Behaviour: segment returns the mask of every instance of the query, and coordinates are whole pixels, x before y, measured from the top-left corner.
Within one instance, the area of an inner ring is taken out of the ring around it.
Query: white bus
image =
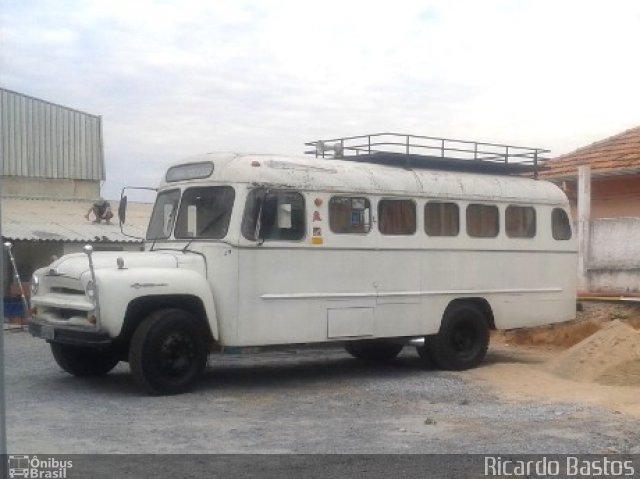
[[[490,330],[520,328],[564,321],[575,318],[576,282],[576,245],[571,232],[567,197],[551,182],[511,175],[493,162],[474,162],[460,169],[461,162],[426,157],[426,165],[397,166],[398,155],[371,154],[349,159],[298,158],[224,153],[203,155],[170,168],[159,188],[142,253],[102,252],[68,255],[35,272],[33,279],[31,333],[50,342],[55,359],[66,371],[79,376],[105,374],[121,360],[128,361],[136,380],[151,393],[179,393],[191,387],[206,365],[208,353],[228,348],[339,342],[355,357],[366,360],[392,360],[407,344],[416,346],[421,359],[445,369],[462,370],[479,365],[487,351]],[[121,203],[120,218],[124,221],[126,200]]]

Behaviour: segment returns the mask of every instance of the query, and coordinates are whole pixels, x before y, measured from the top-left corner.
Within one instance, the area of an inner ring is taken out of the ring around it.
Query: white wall
[[[588,272],[590,291],[598,291],[620,293],[640,293],[640,218],[622,218],[600,219],[591,221],[590,234],[590,245],[588,263]]]

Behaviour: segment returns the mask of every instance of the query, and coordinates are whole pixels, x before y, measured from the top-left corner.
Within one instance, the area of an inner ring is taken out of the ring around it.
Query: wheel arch
[[[487,322],[489,329],[494,330],[496,329],[494,316],[492,307],[486,298],[480,297],[465,297],[463,298],[457,298],[451,301],[447,306],[443,314],[443,319],[446,317],[448,312],[462,304],[471,304],[481,311]]]
[[[204,328],[207,333],[208,340],[212,342],[216,341],[216,337],[212,331],[206,309],[202,300],[198,296],[186,294],[172,294],[170,295],[154,295],[138,297],[129,302],[126,309],[122,329],[120,334],[118,340],[122,342],[129,343],[135,331],[143,320],[155,311],[174,308],[183,310],[191,313]]]

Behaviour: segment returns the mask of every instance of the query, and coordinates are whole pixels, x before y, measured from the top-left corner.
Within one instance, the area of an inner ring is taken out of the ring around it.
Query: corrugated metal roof
[[[0,133],[1,175],[41,178],[96,180],[105,180],[105,174],[101,117],[12,91],[0,87]]]
[[[635,176],[640,170],[640,127],[636,127],[578,149],[572,152],[547,161],[543,165],[549,169],[540,172],[540,177],[559,179],[576,177],[578,165],[590,165],[592,176],[610,176],[630,174]]]
[[[3,238],[16,241],[56,241],[79,242],[140,242],[140,240],[126,236],[122,234],[115,218],[115,222],[110,225],[103,224],[93,224],[83,217],[91,206],[91,202],[72,200],[67,201],[32,199],[2,198],[2,234]],[[127,224],[124,229],[126,233],[140,237],[144,236],[152,208],[152,204],[136,203],[129,202],[127,210]],[[110,202],[115,215],[117,211],[118,202]]]

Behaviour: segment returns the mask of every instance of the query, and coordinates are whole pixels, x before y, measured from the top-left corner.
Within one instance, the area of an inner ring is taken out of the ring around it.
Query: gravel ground
[[[121,364],[105,378],[77,379],[63,372],[53,361],[47,344],[24,333],[5,332],[8,452],[17,454],[160,453],[482,453],[516,454],[529,453],[640,453],[640,421],[602,409],[574,404],[550,404],[504,401],[482,386],[465,379],[465,374],[421,369],[416,353],[409,348],[395,362],[373,366],[353,359],[340,349],[263,354],[247,356],[212,356],[206,373],[195,392],[171,397],[144,396],[132,381],[127,364]]]

